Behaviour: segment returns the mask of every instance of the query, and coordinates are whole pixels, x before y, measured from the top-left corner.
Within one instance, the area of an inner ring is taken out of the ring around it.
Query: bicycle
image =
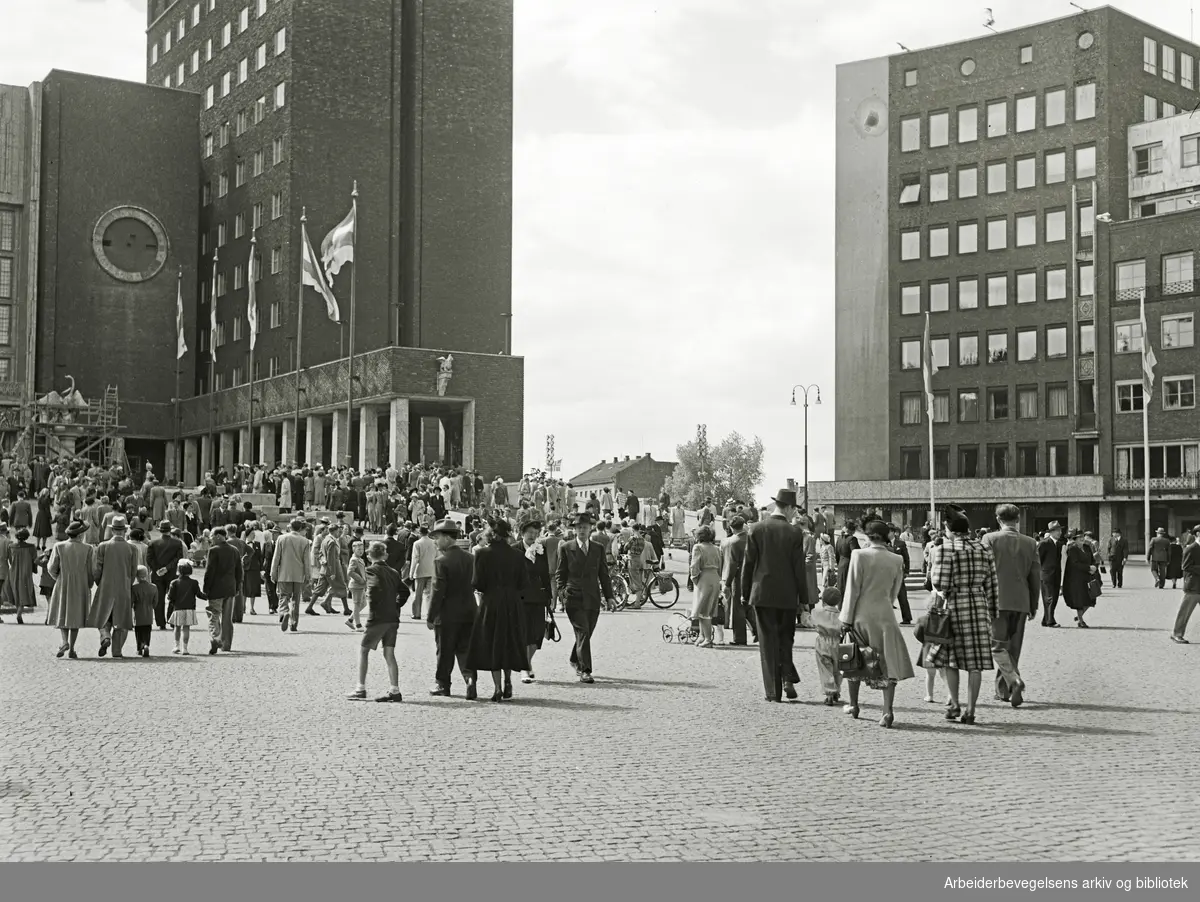
[[[681,588],[674,576],[660,566],[658,570],[648,571],[643,576],[647,583],[642,603],[647,600],[656,608],[666,610],[677,604]],[[632,580],[627,556],[623,556],[610,570],[610,577],[613,586],[614,602],[610,610],[617,611],[632,607],[640,607],[636,600],[630,600],[633,595],[631,590]]]

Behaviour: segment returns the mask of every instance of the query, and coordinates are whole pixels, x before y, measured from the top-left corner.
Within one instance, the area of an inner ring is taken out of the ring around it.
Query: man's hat
[[[66,532],[69,537],[76,537],[87,532],[89,528],[86,524],[78,520],[75,520],[67,526]]]
[[[578,525],[587,524],[592,525],[596,522],[593,516],[589,511],[583,511],[576,514],[572,521],[572,525]]]
[[[1080,530],[1076,528],[1071,528],[1068,532],[1066,537],[1070,540],[1073,540],[1080,537],[1084,535]]]
[[[1053,531],[1057,529],[1062,529],[1061,524],[1057,521],[1051,521],[1047,527],[1047,531]]]
[[[118,515],[113,518],[110,524],[110,528],[113,533],[126,531],[127,527],[126,519],[122,516]]]
[[[1165,535],[1166,531],[1164,527],[1160,527],[1156,529],[1156,533]]]
[[[795,489],[785,488],[779,490],[773,500],[776,504],[784,506],[797,506],[798,502],[797,493]]]
[[[164,533],[170,532],[174,527],[173,523],[169,520],[163,520],[159,525],[160,531]]]
[[[540,511],[532,508],[520,510],[517,517],[517,531],[522,532],[526,529],[533,527],[540,527],[544,525],[545,518]]]
[[[431,535],[444,534],[456,537],[459,533],[459,529],[458,525],[454,520],[447,518],[436,522],[430,532]]]

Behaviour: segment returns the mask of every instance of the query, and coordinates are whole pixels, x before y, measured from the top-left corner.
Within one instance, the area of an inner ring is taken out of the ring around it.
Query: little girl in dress
[[[178,577],[171,584],[168,590],[168,623],[174,628],[175,640],[174,654],[189,655],[188,644],[190,636],[190,628],[197,623],[196,604],[197,599],[207,600],[199,585],[192,577],[193,567],[188,560],[180,560],[177,569]]]
[[[841,675],[838,668],[838,647],[842,633],[842,624],[839,618],[841,599],[841,595],[837,587],[829,586],[822,591],[820,605],[811,612],[812,622],[817,634],[814,646],[818,673],[825,696],[824,705],[832,707],[840,702]]]

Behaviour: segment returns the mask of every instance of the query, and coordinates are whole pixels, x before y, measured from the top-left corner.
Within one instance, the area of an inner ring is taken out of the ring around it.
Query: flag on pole
[[[930,316],[928,312],[926,316],[922,349],[922,366],[925,394],[926,392],[927,410],[931,422],[934,417],[934,396],[932,388],[932,376],[937,374],[939,370],[934,360],[930,335]]]
[[[210,301],[210,359],[215,365],[215,351],[217,344],[217,315],[216,311],[217,303],[217,274],[218,255],[214,250],[213,267]]]
[[[323,272],[317,262],[305,225],[302,224],[302,264],[301,283],[316,289],[325,302],[329,319],[336,323],[340,323],[340,311],[338,303],[332,292]]]
[[[182,295],[182,280],[180,279],[178,284],[177,301],[177,360],[182,358],[186,354],[188,349],[185,341],[184,324],[184,317]]]
[[[250,348],[254,349],[258,332],[258,311],[255,293],[255,260],[253,246],[248,268],[249,275],[247,321],[249,329],[249,340]]]
[[[356,203],[345,219],[334,228],[325,238],[322,243],[322,262],[327,278],[331,279],[338,274],[343,264],[354,262],[354,246],[356,235]]]
[[[1142,366],[1144,403],[1148,405],[1152,397],[1154,381],[1154,368],[1157,362],[1151,343],[1145,312],[1145,293],[1143,289],[1141,299],[1141,311],[1140,315],[1142,334]]]

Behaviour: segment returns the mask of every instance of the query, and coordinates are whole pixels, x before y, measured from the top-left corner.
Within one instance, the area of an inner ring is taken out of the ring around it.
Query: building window
[[[186,64],[182,62],[177,66],[176,79],[176,86],[182,86],[186,75]]]
[[[1032,477],[1038,475],[1038,468],[1037,464],[1038,454],[1038,446],[1035,444],[1021,444],[1017,446],[1018,470],[1017,475],[1023,477]]]
[[[273,220],[280,218],[282,214],[282,192],[278,192],[272,195],[271,204],[271,216]]]
[[[1038,334],[1036,328],[1017,329],[1017,362],[1028,362],[1037,359],[1037,338]]]
[[[200,3],[196,3],[192,8],[191,13],[191,23],[193,27],[199,25],[201,12],[201,7]]]
[[[1182,87],[1189,89],[1194,88],[1194,58],[1187,53],[1181,52],[1180,57],[1180,83]]]
[[[172,78],[169,73],[164,79],[162,85],[163,87],[168,89],[172,87]]]
[[[945,369],[949,367],[949,337],[935,337],[931,339],[931,355],[935,367],[939,369]]]
[[[1194,347],[1194,314],[1189,313],[1169,316],[1163,316],[1160,324],[1163,349],[1186,348]]]
[[[1119,262],[1116,267],[1117,273],[1117,292],[1128,291],[1139,291],[1145,287],[1145,260]]]
[[[905,261],[916,260],[920,259],[920,243],[921,239],[919,230],[910,230],[901,232],[901,260]]]
[[[267,44],[262,44],[257,48],[256,55],[256,71],[261,70],[267,65]]]
[[[1007,290],[1008,280],[1007,275],[994,275],[988,277],[987,282],[988,297],[987,302],[988,307],[1007,306]]]
[[[1075,179],[1095,178],[1096,174],[1096,149],[1094,145],[1090,145],[1075,148]]]
[[[212,191],[211,182],[207,181],[202,185],[202,206],[209,206],[212,202]]]
[[[226,294],[227,286],[227,277],[225,272],[218,272],[217,277],[217,298],[222,297]],[[218,324],[217,331],[218,337],[217,346],[224,344],[224,324]]]
[[[1009,450],[1007,445],[989,445],[987,449],[988,461],[988,475],[993,478],[1006,478],[1009,474]]]
[[[1003,136],[1007,133],[1007,117],[1008,105],[1006,100],[987,103],[987,137],[992,138]]]
[[[236,239],[243,237],[245,233],[245,214],[240,212],[235,216],[234,237]],[[236,288],[241,286],[235,285]]]
[[[266,100],[265,96],[260,98],[255,102],[253,118],[253,121],[256,125],[262,122],[265,117],[266,111]]]
[[[220,372],[215,372],[213,379],[213,385],[214,391],[220,391],[225,389],[225,382],[224,373]]]
[[[1087,263],[1078,265],[1077,292],[1080,297],[1090,297],[1094,296],[1095,281],[1094,276],[1094,264],[1090,263]]]
[[[242,135],[247,130],[248,122],[247,114],[243,109],[235,114],[235,135],[238,136]]]
[[[966,423],[978,422],[979,416],[979,399],[977,390],[960,390],[958,394],[958,400],[959,422]]]
[[[221,44],[222,48],[228,47],[231,42],[232,34],[232,24],[227,22],[223,26],[222,31]]]
[[[1018,405],[1017,406],[1017,419],[1036,419],[1038,416],[1038,389],[1035,387],[1020,387],[1017,392]]]
[[[959,446],[958,477],[965,479],[979,478],[979,454],[978,447],[972,446]]]
[[[234,366],[231,372],[231,387],[235,387],[243,384],[243,368],[240,366]]]
[[[1068,400],[1068,387],[1064,384],[1047,385],[1047,398],[1046,409],[1048,418],[1065,418],[1069,415]]]
[[[1036,302],[1037,296],[1037,275],[1035,271],[1016,273],[1016,300],[1017,304],[1024,304]]]
[[[1163,410],[1174,410],[1193,409],[1195,405],[1195,381],[1193,376],[1175,376],[1162,379]]]
[[[1018,98],[1016,102],[1016,132],[1022,132],[1033,131],[1036,127],[1036,94],[1024,97]]]
[[[0,259],[0,298],[7,300],[11,299],[13,295],[14,269],[14,262],[12,258],[4,257]],[[3,310],[7,312],[11,308],[5,307],[0,307]]]
[[[1194,167],[1200,164],[1200,135],[1193,135],[1182,138],[1182,151],[1181,156],[1183,167]]]
[[[213,156],[215,143],[213,133],[208,133],[203,140],[203,158],[209,158]]]
[[[960,334],[958,337],[958,366],[973,366],[978,364],[978,352],[979,344],[977,335],[968,335]]]
[[[1095,355],[1095,323],[1081,323],[1079,327],[1079,355],[1082,357],[1090,357]]]
[[[283,161],[284,155],[284,138],[281,136],[273,139],[272,146],[272,165],[277,165]]]
[[[933,419],[934,423],[947,423],[950,421],[949,410],[949,394],[946,392],[935,392],[933,402]]]
[[[1075,121],[1081,121],[1094,118],[1096,114],[1096,86],[1094,82],[1088,82],[1075,86]]]
[[[987,164],[987,193],[992,194],[1005,193],[1007,186],[1007,161],[998,161]]]
[[[1078,207],[1078,234],[1082,237],[1089,237],[1094,234],[1095,214],[1094,206],[1089,202]]]
[[[1015,163],[1016,187],[1018,190],[1032,188],[1036,186],[1036,156],[1028,156],[1026,157],[1018,158]]]
[[[978,280],[973,277],[958,279],[958,308],[961,310],[978,309]]]
[[[1159,107],[1157,99],[1148,95],[1144,95],[1143,100],[1143,122],[1150,122],[1154,121],[1158,118],[1158,113]]]
[[[1141,320],[1129,320],[1131,321],[1118,322],[1114,324],[1115,336],[1115,352],[1119,354],[1124,353],[1140,353],[1143,348],[1143,332]]]
[[[157,64],[159,57],[159,48],[156,42],[151,48],[150,55],[150,59],[151,65]]]
[[[949,112],[943,112],[929,114],[929,147],[935,147],[947,146],[949,142]]]
[[[949,252],[949,228],[946,226],[936,226],[929,229],[929,257],[934,258],[947,256]]]
[[[921,365],[921,347],[922,343],[920,339],[907,339],[901,341],[901,369],[906,370],[912,370],[919,369]]]
[[[1190,293],[1193,289],[1193,253],[1189,252],[1166,255],[1162,257],[1162,278],[1164,294],[1175,294]]]
[[[238,291],[245,287],[245,274],[243,266],[240,263],[234,266],[233,273],[234,278],[233,290]],[[235,318],[234,323],[234,341],[240,339],[240,319]]]
[[[1065,110],[1066,98],[1065,89],[1057,88],[1045,92],[1044,114],[1046,127],[1064,125],[1066,117]]]
[[[1142,176],[1160,173],[1162,169],[1162,143],[1157,143],[1134,149],[1134,176]]]
[[[238,33],[240,34],[246,31],[249,26],[249,7],[244,7],[240,10],[238,24]]]
[[[258,229],[262,227],[263,221],[263,206],[261,202],[254,204],[252,209],[253,221],[253,228]]]
[[[281,82],[276,86],[274,94],[274,102],[276,110],[281,109],[285,104],[285,100],[286,88],[285,83]]]
[[[232,85],[232,72],[227,72],[222,75],[221,84],[221,97],[225,97],[229,95]]]
[[[243,320],[241,316],[235,316],[233,320],[233,341],[240,341],[243,336]],[[237,270],[234,271],[237,272],[240,268],[239,266]]]
[[[1067,357],[1067,326],[1051,326],[1046,328],[1046,356],[1048,360]]]
[[[901,417],[902,425],[916,425],[921,423],[922,419],[921,413],[923,397],[921,393],[906,393],[901,395]]]
[[[958,121],[957,134],[958,143],[970,143],[977,140],[978,124],[978,108],[973,106],[959,108],[957,116]]]
[[[1008,333],[1006,332],[999,332],[989,333],[987,337],[988,355],[988,363],[1006,363],[1008,360]]]
[[[912,152],[920,149],[920,136],[921,122],[920,117],[912,117],[901,120],[901,152]]]
[[[227,224],[223,221],[217,225],[217,240],[216,245],[218,248],[224,246],[227,241]]]
[[[958,229],[957,252],[961,255],[976,253],[978,248],[978,224],[975,222],[958,223]]]
[[[244,161],[240,160],[236,163],[235,170],[235,187],[241,187],[245,182],[245,169],[246,169]]]
[[[919,479],[923,477],[920,460],[921,456],[920,449],[914,448],[903,448],[901,453],[902,479]]]
[[[219,180],[218,197],[224,197],[228,194],[229,188],[229,177],[227,173],[220,173]]]
[[[163,53],[164,55],[170,52],[172,45],[172,32],[169,30],[163,34]]]
[[[922,186],[919,175],[903,176],[899,198],[899,204],[903,205],[919,203],[920,199]]]
[[[958,198],[962,199],[976,197],[978,193],[978,166],[959,167],[958,174]]]
[[[286,27],[279,29],[275,36],[275,55],[278,56],[284,53],[286,49]]]
[[[1065,230],[1065,210],[1057,210],[1047,211],[1045,215],[1045,243],[1051,243],[1065,241],[1066,237]]]
[[[257,0],[257,19],[265,16],[267,12],[268,0]]]
[[[1008,390],[1006,386],[999,388],[993,388],[988,390],[988,415],[989,420],[1007,420],[1009,417],[1009,407]]]
[[[921,288],[920,284],[901,286],[901,311],[902,315],[908,315],[919,314],[921,311]]]
[[[1007,248],[1007,218],[989,219],[987,225],[987,245],[989,251],[999,250],[1003,250]]]
[[[1175,49],[1165,44],[1162,47],[1162,77],[1166,80],[1174,82],[1176,78],[1175,61]]]
[[[1048,476],[1068,476],[1068,445],[1064,442],[1048,442],[1047,447]]]
[[[1033,45],[1024,45],[1019,48],[1019,60],[1022,65],[1032,63],[1033,59]]]
[[[1057,151],[1046,151],[1045,156],[1045,180],[1046,184],[1060,183],[1066,181],[1066,151]]]
[[[199,71],[200,65],[200,52],[198,49],[192,52],[190,71],[193,76]]]
[[[272,301],[269,306],[269,328],[277,328],[281,326],[281,305],[279,301]]]
[[[916,86],[918,82],[918,70],[914,69],[905,70],[904,74],[905,86],[910,87]]]
[[[949,201],[949,173],[945,171],[930,173],[929,179],[930,191],[930,203]]]
[[[241,85],[247,81],[249,72],[249,61],[247,58],[243,58],[239,63],[238,74],[238,84]]]
[[[204,102],[204,109],[208,110],[213,108],[215,101],[215,87],[211,85],[205,89]]]
[[[1162,107],[1162,117],[1164,118],[1173,117],[1177,111],[1175,105],[1167,102],[1163,102]]]
[[[1062,300],[1066,298],[1066,281],[1067,272],[1065,267],[1046,267],[1046,301]]]
[[[1147,37],[1143,43],[1143,65],[1144,71],[1150,74],[1157,74],[1157,45],[1155,40]]]
[[[253,172],[255,177],[262,175],[264,168],[264,152],[261,150],[256,150],[253,155]]]
[[[230,138],[230,122],[225,122],[218,128],[219,142],[221,148],[228,146]]]
[[[1016,246],[1020,247],[1033,246],[1036,242],[1036,214],[1032,213],[1017,214],[1015,219],[1016,229]]]
[[[948,282],[931,282],[929,285],[929,308],[930,312],[945,312],[949,310],[949,296],[950,294]]]
[[[1116,385],[1117,413],[1136,413],[1143,411],[1144,401],[1143,385],[1140,380],[1119,381]]]

